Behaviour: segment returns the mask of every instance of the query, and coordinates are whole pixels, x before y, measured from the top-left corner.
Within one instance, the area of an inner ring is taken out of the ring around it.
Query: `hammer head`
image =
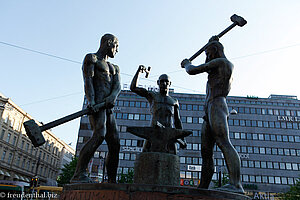
[[[244,18],[235,14],[233,15],[232,15],[230,19],[231,19],[231,21],[235,23],[239,26],[241,27],[245,25],[247,22]]]
[[[150,66],[146,69],[145,67],[145,70],[144,70],[146,74],[145,77],[145,78],[149,78],[148,77],[150,73],[151,67]]]
[[[24,127],[27,135],[35,147],[37,147],[43,145],[45,142],[45,140],[42,134],[40,127],[36,124],[34,120],[30,120],[25,122],[24,123]]]

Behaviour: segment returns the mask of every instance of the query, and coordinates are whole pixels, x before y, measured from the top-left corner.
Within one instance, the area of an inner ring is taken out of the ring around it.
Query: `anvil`
[[[174,142],[178,139],[188,136],[193,133],[190,131],[184,130],[166,127],[164,128],[157,126],[153,127],[127,127],[127,131],[135,135],[145,139],[148,140],[151,144],[149,151],[154,152],[159,152],[168,153],[168,150],[167,145],[172,142]]]

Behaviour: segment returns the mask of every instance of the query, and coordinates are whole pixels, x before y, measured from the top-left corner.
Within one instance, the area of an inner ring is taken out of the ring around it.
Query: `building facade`
[[[289,185],[294,184],[296,179],[300,177],[300,101],[294,96],[276,95],[272,95],[268,98],[246,97],[228,97],[227,101],[230,114],[228,122],[230,131],[230,138],[241,158],[241,177],[245,190],[255,195],[263,193],[270,196],[269,193],[274,193],[283,192],[289,189]],[[170,93],[171,96],[179,100],[180,108],[180,114],[184,129],[190,130],[194,133],[186,138],[187,144],[187,149],[179,149],[181,185],[197,185],[200,179],[202,162],[201,153],[201,129],[203,121],[204,111],[205,95],[197,94],[192,94]],[[118,173],[126,173],[134,167],[134,162],[138,154],[142,151],[143,139],[126,132],[127,126],[149,126],[151,117],[148,102],[144,99],[129,91],[123,90],[119,96],[114,110],[120,135],[121,149],[119,155],[120,160],[119,164]],[[107,146],[104,142],[97,150],[89,166],[90,173],[96,180],[102,177],[103,159],[106,155],[107,151]],[[84,143],[91,137],[92,133],[87,115],[81,118],[78,141],[76,150],[78,154]],[[217,180],[220,175],[225,175],[227,171],[223,155],[218,147],[215,147],[214,157],[215,167],[215,173],[212,180]]]
[[[38,147],[34,147],[26,134],[23,124],[26,121],[32,119],[30,115],[24,111],[8,98],[4,97],[0,92],[0,161],[0,182],[23,185],[28,185],[32,177],[38,176],[41,185],[56,185],[56,179],[63,164],[70,161],[75,152],[71,147],[57,137],[49,130],[43,132],[46,142],[43,146]],[[39,125],[42,123],[35,122]]]

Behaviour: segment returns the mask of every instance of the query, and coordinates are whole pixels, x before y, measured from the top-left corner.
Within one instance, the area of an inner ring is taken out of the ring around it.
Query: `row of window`
[[[295,122],[275,121],[269,121],[253,120],[249,120],[233,119],[229,119],[227,123],[231,126],[237,126],[256,127],[273,128],[292,129],[300,129],[300,124]]]
[[[300,111],[293,110],[289,110],[265,108],[242,107],[233,107],[229,106],[228,108],[229,110],[236,109],[238,113],[245,114],[255,114],[264,115],[269,114],[267,115],[295,116],[300,116]],[[124,101],[121,100],[117,101],[116,106],[125,107],[139,107],[144,108],[149,107],[149,103],[141,101]],[[195,111],[201,111],[205,110],[203,105],[193,104],[180,104],[180,110]]]
[[[230,106],[228,107],[229,111],[233,109],[235,109],[238,113],[243,114],[252,114],[265,115],[290,116],[300,116],[300,111],[298,110],[287,110],[279,109],[263,108],[245,107],[234,107]]]
[[[258,133],[244,133],[234,132],[230,132],[229,134],[231,139],[235,139],[250,140],[259,140],[270,141],[287,142],[300,142],[300,136],[284,135],[278,135],[261,133],[257,134]]]
[[[252,100],[254,101],[246,100],[241,100],[227,99],[227,103],[230,104],[240,104],[257,105],[265,105],[278,106],[295,107],[300,107],[300,104],[296,103],[290,103],[276,102],[266,101]],[[203,94],[203,97],[192,97],[172,96],[180,101],[190,101],[205,102],[205,98]],[[122,93],[121,92],[120,97],[129,97],[127,96],[135,97],[136,99],[137,95],[133,94],[126,94]]]
[[[34,162],[31,163],[29,159],[28,161],[26,158],[21,159],[21,156],[17,156],[19,157],[15,158],[15,161],[14,165],[28,171],[29,172],[35,173],[36,167],[36,163]],[[39,175],[50,177],[49,176],[54,178],[53,175],[55,175],[55,172],[49,168],[47,167],[40,166],[40,170],[38,170],[36,171],[40,174]],[[8,156],[5,155],[7,155],[7,151],[4,150],[2,153],[1,160],[2,161],[6,162],[10,164],[11,164],[13,156],[13,153],[8,153]],[[6,158],[6,156],[7,157],[7,161]],[[58,164],[58,163],[59,162],[55,163]]]
[[[280,148],[259,147],[245,146],[240,146],[234,145],[235,148],[237,152],[242,153],[247,153],[252,154],[252,153],[256,154],[260,154],[277,155],[294,156],[300,156],[300,149],[296,149]]]
[[[8,143],[13,145],[14,146],[16,145],[17,137],[8,131],[4,130],[6,129],[2,129],[0,136],[0,139],[3,140]],[[28,141],[25,145],[25,141],[24,138],[19,144],[19,148],[26,151],[27,152],[33,155],[37,156],[37,151],[39,151],[32,146]],[[57,147],[53,147],[53,143],[51,144],[50,145],[48,139],[47,141],[43,146],[45,150],[48,150],[54,154],[57,155],[59,154],[58,148]],[[47,156],[47,160],[48,162],[49,155],[48,153]],[[45,160],[45,152],[44,155],[43,160]],[[41,156],[41,149],[40,151],[40,158]],[[7,132],[7,135],[6,133]]]
[[[268,162],[264,161],[258,161],[246,160],[242,160],[241,165],[242,167],[249,168],[255,168],[272,169],[289,170],[299,171],[300,164],[294,163],[277,162],[273,162],[269,161]],[[223,163],[224,165],[224,162]]]
[[[52,156],[49,162],[49,155],[46,156],[45,152],[42,157],[42,151],[40,151],[39,156],[39,158],[47,162],[51,165],[58,167],[59,163],[59,160],[53,159]],[[1,157],[1,161],[5,161],[10,164],[12,160],[13,156],[13,153],[3,149]],[[16,158],[15,156],[15,164],[18,168],[19,167],[21,160],[21,156],[17,156]],[[23,163],[26,159],[24,158],[21,166],[24,170],[25,168],[25,163]]]
[[[275,184],[291,185],[295,183],[297,178],[289,177],[272,176],[248,175],[242,174],[244,175],[241,175],[242,182],[258,183]],[[201,176],[201,172],[182,171],[180,171],[180,178],[193,179],[200,179]],[[217,173],[214,173],[212,180],[217,180]]]

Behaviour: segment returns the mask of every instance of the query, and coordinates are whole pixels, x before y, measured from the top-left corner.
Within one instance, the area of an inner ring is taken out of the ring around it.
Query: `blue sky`
[[[207,75],[188,76],[180,67],[180,63],[184,58],[188,58],[205,44],[210,37],[217,34],[231,24],[230,17],[234,13],[243,16],[249,23],[243,27],[237,27],[221,38],[227,58],[235,65],[231,96],[244,96],[251,95],[266,98],[271,94],[280,94],[297,95],[300,99],[298,52],[300,52],[300,13],[300,2],[296,0],[281,1],[277,0],[249,0],[241,1],[237,0],[217,1],[187,0],[143,0],[79,1],[73,0],[57,1],[43,1],[33,0],[21,1],[12,0],[0,2],[0,21],[1,25],[0,42],[0,65],[1,69],[0,92],[9,97],[18,105],[36,119],[45,123],[79,110],[82,106],[83,98],[83,87],[81,63],[86,53],[98,51],[100,37],[106,33],[113,33],[120,39],[119,52],[111,62],[119,65],[121,72],[122,84],[129,84],[139,64],[152,67],[149,79],[141,79],[139,84],[148,85],[155,85],[156,80],[160,74],[167,73],[171,76],[174,92],[193,93],[204,93]],[[53,133],[68,143],[72,142],[75,148],[80,120],[76,120],[52,129]],[[73,62],[32,52],[10,46],[8,44],[22,47],[68,59]],[[204,61],[205,57],[201,55],[192,64],[200,64]]]

